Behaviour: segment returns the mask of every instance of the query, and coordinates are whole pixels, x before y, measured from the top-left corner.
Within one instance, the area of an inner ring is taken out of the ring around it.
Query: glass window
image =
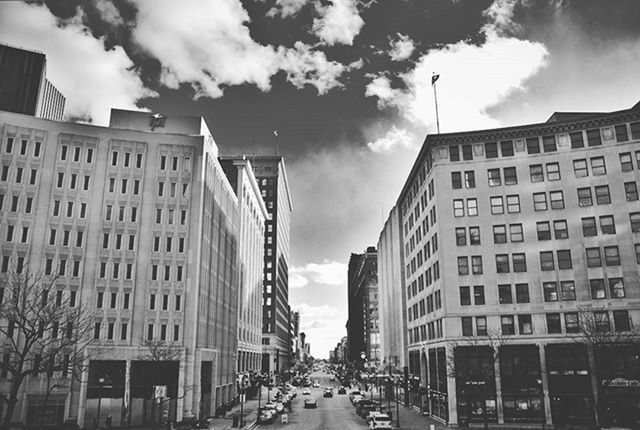
[[[494,243],[497,244],[507,243],[506,230],[506,226],[504,225],[494,225],[493,227],[493,231]]]
[[[638,192],[637,185],[635,181],[631,181],[633,182],[628,182],[624,183],[625,194],[627,202],[628,201],[637,201],[638,199]]]
[[[531,182],[534,183],[539,182],[543,182],[544,180],[544,176],[542,164],[534,164],[536,165],[531,165],[529,166]]]
[[[558,294],[557,283],[555,282],[544,282],[543,285],[543,289],[544,301],[547,302],[553,302],[558,301]]]
[[[561,179],[560,169],[559,167],[559,163],[555,162],[553,163],[547,163],[546,165],[547,175],[547,179],[550,181],[556,181]]]
[[[490,197],[490,201],[491,211],[492,214],[502,214],[504,213],[503,200],[502,196],[493,196],[495,197]]]
[[[517,175],[516,168],[514,167],[507,167],[503,169],[504,179],[505,186],[506,185],[515,185],[518,183],[517,179]]]
[[[577,188],[578,203],[580,207],[585,207],[592,206],[593,204],[591,190],[588,186],[584,188]]]
[[[461,172],[451,172],[451,175],[452,189],[461,189],[462,187],[462,181]]]
[[[632,171],[633,169],[633,165],[631,153],[627,152],[628,153],[620,153],[619,155],[621,167],[621,171],[624,172]]]
[[[460,161],[459,147],[456,145],[452,145],[454,146],[449,146],[449,157],[451,162]]]
[[[463,306],[467,306],[471,305],[470,288],[469,286],[461,286],[459,287],[460,297],[460,305]]]
[[[565,324],[565,329],[567,333],[578,333],[580,329],[578,314],[576,313],[570,312],[572,313],[566,313],[564,314]]]
[[[457,246],[462,246],[466,245],[466,230],[464,227],[460,227],[455,229],[456,243]]]
[[[506,157],[513,156],[514,154],[514,148],[512,139],[507,141],[501,141],[500,143],[501,153],[502,157]]]
[[[565,239],[569,237],[568,232],[568,228],[566,220],[555,220],[553,222],[555,237],[557,239]]]
[[[462,145],[462,150],[463,160],[471,160],[473,159],[472,146],[470,145]]]
[[[598,205],[606,204],[610,204],[611,202],[610,194],[608,185],[601,185],[603,186],[598,186],[594,187],[595,191],[596,199],[596,201]]]
[[[578,178],[583,177],[587,177],[589,174],[586,159],[578,159],[573,161],[574,171],[575,177]]]
[[[550,314],[546,314],[547,330],[549,334],[554,334],[561,333],[561,327],[560,314],[558,313],[548,313]]]
[[[501,316],[501,324],[502,334],[505,335],[511,335],[515,334],[514,321],[514,317],[512,316],[505,315]]]
[[[509,284],[502,284],[498,285],[498,292],[499,304],[509,304],[513,303],[511,285]]]
[[[528,154],[538,154],[541,152],[540,149],[540,145],[539,138],[537,137],[533,137],[531,138],[527,138],[526,141],[527,150]]]
[[[611,215],[603,215],[605,216],[600,216],[600,227],[603,235],[604,234],[615,234],[616,232],[614,217]]]
[[[591,165],[592,173],[594,176],[601,175],[606,175],[606,166],[605,162],[604,157],[600,156],[601,157],[592,157],[591,160]]]
[[[550,199],[550,203],[551,209],[564,209],[563,191],[552,191],[549,193]]]
[[[479,245],[481,244],[480,235],[480,228],[476,226],[477,227],[469,227],[469,239],[470,245]]]
[[[465,336],[473,336],[473,334],[472,317],[463,317],[461,318],[462,324],[462,335]]]
[[[495,256],[496,262],[496,272],[499,273],[508,273],[510,272],[510,268],[508,254],[499,254]]]
[[[476,306],[479,305],[485,305],[484,286],[479,285],[477,285],[473,287],[474,293],[474,303]]]
[[[600,248],[596,247],[592,247],[594,248],[586,248],[587,267],[600,267],[602,266],[602,262],[601,257]]]
[[[562,299],[564,301],[572,301],[576,300],[575,284],[574,281],[563,281],[559,284],[561,285]]]
[[[475,188],[476,185],[475,180],[475,175],[474,171],[466,171],[464,172],[465,178],[465,187],[468,188]]]
[[[636,212],[634,213],[630,213],[629,215],[631,227],[631,231],[634,232],[640,232],[640,212]]]
[[[475,198],[468,198],[467,201],[467,212],[468,216],[478,216],[477,199]],[[608,191],[608,186],[607,189]]]
[[[597,231],[595,217],[586,217],[581,219],[582,223],[582,228],[583,236],[586,237],[590,237],[595,236],[597,235]]]
[[[545,153],[548,152],[553,152],[557,151],[556,141],[554,135],[550,135],[552,136],[543,136],[542,141],[543,139],[543,148]]]
[[[631,136],[633,140],[640,139],[640,121],[636,122],[630,123]]]
[[[506,197],[507,207],[507,212],[510,213],[518,213],[520,212],[520,208],[519,195],[510,195]]]
[[[615,125],[615,129],[616,141],[619,142],[624,142],[628,141],[628,133],[626,124]]]
[[[622,332],[631,330],[631,326],[629,316],[627,310],[614,310],[613,312],[614,328],[616,332]]]
[[[529,291],[529,287],[527,283],[519,283],[515,285],[516,293],[516,302],[519,303],[529,303],[530,301]]]
[[[523,242],[523,231],[522,224],[510,224],[509,227],[510,234],[510,238],[511,242]]]
[[[572,264],[571,251],[569,250],[558,250],[557,252],[558,268],[560,270],[572,269]]]
[[[534,210],[537,211],[545,211],[547,210],[547,206],[546,193],[542,192],[543,193],[535,193],[533,194],[533,198]]]
[[[625,290],[623,280],[622,278],[608,278],[609,286],[610,296],[612,299],[619,298],[625,298]]]
[[[606,297],[604,281],[603,279],[589,279],[590,286],[592,299],[605,299]]]
[[[636,258],[636,263],[639,264],[640,264],[640,244],[635,244],[634,246]]]
[[[606,332],[610,331],[610,324],[609,315],[607,311],[597,311],[593,313],[594,317],[596,332],[606,333]]]
[[[538,222],[536,223],[537,233],[538,240],[551,240],[551,237],[550,222],[546,221],[541,221],[543,222]]]
[[[604,253],[606,266],[620,266],[620,258],[618,246],[604,246]]]
[[[458,274],[461,275],[468,275],[469,273],[468,262],[468,258],[465,256],[461,256],[457,258],[458,266]]]
[[[524,253],[515,253],[512,255],[513,271],[516,272],[525,272],[527,271],[526,262],[526,258]]]
[[[583,135],[582,131],[580,131],[576,132],[570,133],[571,148],[574,149],[579,148],[583,148],[584,146],[584,142]]]
[[[478,316],[480,317],[476,317],[476,332],[478,336],[486,336],[487,334],[487,328],[486,317],[482,316]]]
[[[531,334],[533,333],[532,326],[532,322],[531,315],[529,314],[525,314],[521,315],[518,315],[519,331],[520,334]]]
[[[490,159],[493,158],[498,158],[498,153],[497,142],[487,142],[489,143],[485,143],[485,150],[486,158]]]
[[[488,169],[487,174],[488,172],[488,184],[490,187],[499,186],[501,185],[501,178],[500,169],[496,168],[497,169]]]
[[[600,129],[591,129],[586,131],[587,137],[587,142],[589,147],[598,146],[602,145],[602,142],[600,133]]]
[[[480,256],[473,256],[471,257],[472,263],[472,273],[475,274],[483,274],[482,257]]]
[[[464,203],[463,199],[454,199],[453,202],[454,217],[463,217],[464,215]]]
[[[544,251],[539,253],[540,259],[540,264],[541,270],[546,271],[554,270],[555,268],[553,253],[552,251]]]

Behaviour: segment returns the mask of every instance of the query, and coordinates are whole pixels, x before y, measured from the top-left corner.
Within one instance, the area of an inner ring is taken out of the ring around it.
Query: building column
[[[77,421],[79,428],[83,428],[84,426],[86,405],[87,401],[87,388],[88,382],[89,364],[90,360],[87,358],[85,358],[82,368],[83,368],[80,378],[81,379],[80,384],[78,408]]]
[[[594,419],[595,419],[596,425],[600,426],[600,411],[598,407],[599,403],[599,399],[598,384],[596,367],[597,367],[595,356],[595,351],[592,344],[586,344],[587,351],[590,379],[592,391]]]
[[[457,399],[456,382],[455,375],[451,375],[449,371],[449,366],[447,362],[447,395],[449,406],[449,424],[451,424],[456,428],[458,424],[457,407]],[[445,360],[454,360],[454,347],[450,344],[445,345]]]
[[[545,349],[545,345],[540,345],[539,348],[540,366],[543,397],[544,410],[545,416],[545,424],[549,425],[553,424],[552,420],[551,405],[549,393],[549,381],[547,369]]]
[[[121,426],[125,427],[129,427],[131,406],[130,401],[131,400],[130,393],[131,369],[131,360],[127,359],[125,363],[125,383],[123,397],[123,402],[122,406],[123,408],[121,416]]]
[[[502,397],[501,383],[500,362],[500,357],[498,352],[497,358],[494,362],[494,376],[496,392],[496,409],[498,424],[504,424],[504,417]]]

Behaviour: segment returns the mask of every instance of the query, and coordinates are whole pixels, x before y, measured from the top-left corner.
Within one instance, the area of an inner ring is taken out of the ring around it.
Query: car
[[[334,397],[333,396],[333,390],[329,389],[325,389],[324,392],[323,397],[328,398]]]
[[[346,388],[344,386],[340,386],[337,391],[337,394],[346,394]]]
[[[359,405],[357,404],[364,399],[364,396],[360,395],[357,395],[353,397],[352,402],[353,405],[355,406]]]
[[[275,409],[277,414],[282,414],[284,411],[284,404],[281,402],[279,401],[275,403]]]
[[[314,397],[310,397],[304,400],[304,407],[307,408],[317,408],[317,401]]]
[[[378,430],[388,430],[392,429],[391,420],[390,416],[385,414],[381,414],[373,417],[369,424],[369,428],[373,430],[373,429]]]
[[[349,399],[353,402],[354,397],[361,394],[359,390],[354,390],[349,393]]]
[[[313,383],[313,388],[319,388],[320,386],[318,379],[317,381],[316,379]]]
[[[330,376],[330,381],[334,381],[335,380],[335,376],[333,375]]]
[[[365,403],[363,406],[361,401],[360,410],[356,412],[362,417],[366,419],[369,415],[369,413],[380,409],[377,403]]]
[[[258,412],[257,419],[258,424],[263,423],[273,423],[275,419],[275,414],[273,410],[265,408],[266,407],[261,407]]]
[[[311,394],[311,390],[310,389],[305,387],[302,391],[302,394],[305,395],[309,395]]]

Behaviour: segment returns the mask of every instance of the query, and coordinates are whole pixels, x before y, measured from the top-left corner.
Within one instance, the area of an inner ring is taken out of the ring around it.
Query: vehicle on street
[[[335,376],[333,375],[330,376],[330,381],[334,381],[335,380]]]
[[[317,401],[314,397],[310,397],[310,398],[305,399],[304,403],[304,407],[307,408],[317,408]]]
[[[349,399],[353,402],[354,397],[361,394],[359,390],[354,390],[349,393]]]
[[[261,407],[258,412],[257,421],[259,423],[273,423],[275,419],[275,412],[271,410],[264,407]]]
[[[337,394],[346,394],[346,388],[344,386],[340,386],[337,391]]]
[[[313,383],[313,387],[315,388],[319,388],[320,386],[318,379],[317,381],[316,379]]]
[[[275,409],[277,414],[282,414],[284,411],[284,404],[281,402],[279,401],[275,403]]]
[[[374,410],[376,411],[370,411],[369,414],[366,418],[367,423],[370,424],[370,423],[374,417],[382,415],[386,415],[386,414],[378,410]]]
[[[302,390],[302,394],[305,395],[309,395],[311,394],[311,390],[309,388],[305,388]]]
[[[357,406],[359,402],[363,400],[364,398],[365,397],[361,395],[357,395],[353,397],[352,404],[355,406]]]
[[[388,430],[392,429],[391,419],[387,414],[383,414],[374,417],[369,424],[370,429],[380,430],[381,429]]]
[[[328,398],[332,398],[333,396],[333,390],[328,388],[324,390],[324,392],[323,397]]]

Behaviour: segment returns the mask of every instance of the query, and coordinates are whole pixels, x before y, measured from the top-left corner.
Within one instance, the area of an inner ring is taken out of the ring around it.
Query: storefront
[[[428,351],[428,374],[429,378],[428,383],[428,405],[431,416],[438,418],[445,422],[449,422],[449,409],[447,379],[447,373],[446,352],[444,347],[438,348],[430,348]]]
[[[620,345],[596,348],[595,354],[596,362],[596,371],[599,382],[599,418],[602,426],[615,426],[636,428],[640,427],[640,365],[639,360],[640,352],[637,347]]]
[[[497,410],[495,376],[494,368],[495,360],[492,348],[483,346],[463,346],[455,348],[454,353],[456,384],[457,410],[459,424],[470,423],[497,422]]]
[[[503,414],[505,423],[544,423],[544,403],[542,399],[542,385],[539,350],[537,345],[522,345],[520,346],[505,346],[501,348],[500,355],[501,386],[502,390]]]
[[[595,427],[594,403],[588,363],[587,349],[585,345],[573,344],[559,344],[555,345],[547,345],[545,349],[549,384],[549,393],[551,404],[551,410],[553,423],[556,428],[586,429]]]

